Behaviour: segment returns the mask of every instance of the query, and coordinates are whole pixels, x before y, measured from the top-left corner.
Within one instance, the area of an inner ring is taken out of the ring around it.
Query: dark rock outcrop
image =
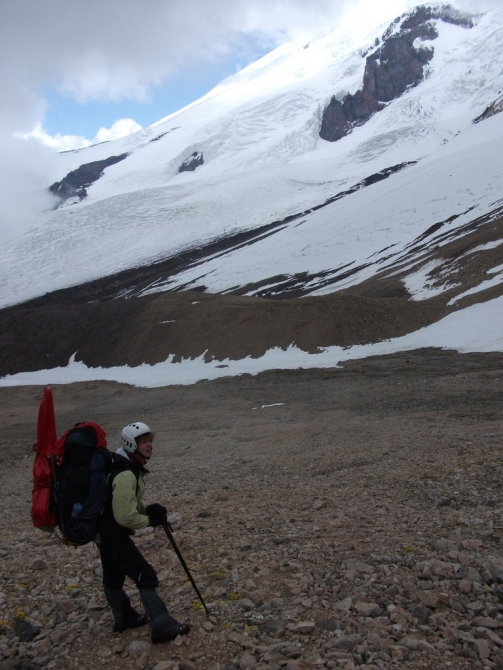
[[[374,51],[367,55],[362,88],[353,94],[347,94],[340,102],[334,95],[324,111],[319,137],[331,142],[336,141],[350,133],[355,126],[363,125],[373,114],[384,108],[385,104],[401,96],[408,88],[416,86],[424,79],[425,65],[432,59],[434,51],[432,47],[415,46],[416,40],[434,40],[438,34],[432,19],[438,19],[468,28],[473,26],[471,19],[447,6],[440,10],[422,6],[394,21],[383,35],[382,42],[377,41]]]
[[[474,119],[472,122],[476,124],[497,114],[503,112],[503,95],[491,103],[486,109],[485,109],[483,113]]]
[[[61,200],[59,204],[72,197],[77,197],[81,200],[87,196],[87,189],[102,176],[106,168],[123,160],[130,154],[125,153],[117,156],[112,156],[103,160],[87,163],[80,166],[75,170],[69,173],[59,182],[52,184],[48,189]]]
[[[198,167],[204,164],[203,152],[194,152],[179,166],[178,173],[189,171],[195,171],[197,167]]]
[[[173,127],[161,133],[155,137],[149,140],[150,143],[158,141],[167,135],[171,133],[179,128],[179,126],[175,127]]]

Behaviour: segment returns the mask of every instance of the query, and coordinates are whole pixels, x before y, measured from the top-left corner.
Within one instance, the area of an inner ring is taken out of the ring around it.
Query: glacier
[[[215,253],[163,281],[154,282],[136,295],[158,291],[198,289],[224,294],[240,289],[247,295],[273,295],[279,290],[275,278],[306,277],[303,295],[321,295],[349,288],[378,275],[400,275],[413,300],[424,300],[458,286],[432,254],[475,220],[492,221],[503,214],[501,159],[503,152],[503,114],[496,113],[475,123],[489,108],[498,111],[503,89],[503,11],[497,8],[473,15],[472,29],[435,19],[438,38],[423,44],[435,48],[424,80],[334,144],[319,138],[321,115],[332,96],[342,97],[361,88],[366,53],[388,26],[388,19],[363,38],[338,27],[315,36],[309,42],[291,41],[224,81],[197,102],[126,138],[58,155],[57,181],[83,164],[127,153],[127,159],[109,167],[89,188],[86,199],[65,201],[55,210],[43,213],[35,225],[0,249],[0,307],[8,307],[50,292],[159,261],[227,236],[283,221],[271,233],[221,253]],[[495,270],[487,280],[452,297],[448,305],[459,309],[437,323],[393,341],[343,349],[336,347],[311,355],[296,349],[270,351],[260,359],[206,363],[203,359],[135,368],[92,369],[74,361],[45,375],[44,379],[73,381],[103,378],[140,384],[178,383],[279,367],[331,367],[349,358],[401,351],[420,346],[438,346],[467,351],[503,350],[500,297],[466,307],[462,299],[503,284],[503,273]],[[23,373],[0,379],[0,384],[36,383],[38,373]],[[371,176],[393,166],[403,166],[388,178],[356,188]],[[205,161],[193,171],[178,172],[181,165],[195,153]],[[430,274],[439,271],[441,281]],[[427,246],[417,243],[427,237]]]

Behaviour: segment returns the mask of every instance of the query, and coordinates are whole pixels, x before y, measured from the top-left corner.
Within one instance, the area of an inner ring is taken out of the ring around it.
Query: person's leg
[[[103,569],[103,585],[104,591],[107,601],[111,608],[114,618],[113,632],[121,632],[129,628],[134,628],[142,626],[146,624],[147,620],[146,616],[137,612],[131,605],[129,598],[123,589],[125,574],[118,564],[118,552],[114,544],[103,543],[98,545]]]
[[[170,615],[164,602],[155,588],[142,588],[140,591],[140,597],[145,610],[149,616],[149,622],[152,632],[151,638],[153,643],[157,643],[174,640],[179,635],[187,635],[190,631],[190,626],[187,624],[180,623]]]
[[[134,581],[139,590],[141,600],[149,619],[149,624],[152,631],[152,642],[159,642],[171,640],[180,635],[187,635],[191,628],[186,624],[180,624],[170,615],[164,602],[156,590],[159,583],[154,568],[149,564],[131,539],[127,537],[127,541],[122,542],[119,548],[118,565],[123,572]]]

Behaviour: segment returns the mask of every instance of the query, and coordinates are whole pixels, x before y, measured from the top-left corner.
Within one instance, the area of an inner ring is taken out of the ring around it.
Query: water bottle
[[[71,513],[71,517],[73,518],[77,518],[79,517],[81,513],[83,508],[83,504],[79,502],[75,502],[72,509]]]

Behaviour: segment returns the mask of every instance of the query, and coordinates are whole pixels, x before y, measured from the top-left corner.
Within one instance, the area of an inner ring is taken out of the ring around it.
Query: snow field
[[[275,348],[268,351],[262,357],[254,359],[250,357],[244,359],[204,362],[204,355],[194,359],[186,359],[174,364],[172,355],[164,362],[153,365],[145,364],[137,367],[89,368],[84,364],[71,359],[67,367],[21,373],[0,378],[0,386],[63,384],[95,380],[108,380],[148,388],[182,384],[192,384],[199,381],[243,374],[257,374],[265,370],[313,368],[334,368],[344,361],[432,347],[456,350],[463,353],[503,351],[503,296],[496,299],[460,310],[429,326],[404,336],[369,345],[355,346],[344,349],[340,347],[329,347],[316,354],[309,354],[292,345],[286,350]]]
[[[318,137],[321,112],[333,93],[342,96],[361,87],[365,61],[362,54],[385,29],[385,23],[365,37],[339,28],[319,35],[307,43],[290,42],[222,83],[197,102],[130,137],[61,155],[61,177],[81,164],[129,151],[129,158],[109,168],[90,189],[86,201],[48,213],[25,235],[0,251],[0,306],[16,303],[46,292],[76,284],[176,253],[182,249],[234,231],[259,226],[315,205],[340,190],[330,184],[352,184],[388,166],[428,156],[439,160],[436,189],[447,196],[430,197],[430,183],[417,183],[416,194],[392,195],[388,182],[371,188],[375,201],[370,207],[351,195],[352,216],[341,202],[332,207],[332,220],[339,220],[339,213],[352,223],[345,228],[331,227],[328,220],[322,225],[316,223],[320,253],[316,253],[309,229],[308,241],[300,234],[281,245],[272,237],[267,261],[242,282],[268,279],[272,258],[282,274],[329,269],[344,264],[330,254],[335,237],[339,246],[350,228],[345,260],[355,262],[379,250],[383,235],[369,236],[368,212],[379,208],[384,221],[397,225],[396,198],[404,199],[402,230],[391,243],[405,242],[405,219],[411,215],[410,234],[459,212],[471,195],[475,203],[501,197],[500,173],[476,175],[485,153],[460,158],[472,174],[453,177],[448,154],[462,147],[461,139],[472,137],[474,148],[485,139],[473,131],[471,120],[496,98],[503,85],[503,12],[495,10],[483,16],[472,30],[436,21],[439,38],[431,42],[435,50],[427,79],[338,143],[326,143]],[[204,152],[205,165],[193,173],[176,174],[180,163],[195,150]],[[221,290],[237,284],[235,275],[226,277],[224,268],[217,268],[211,290]],[[354,229],[362,220],[364,228],[359,235]],[[402,184],[399,174],[388,180]],[[501,131],[493,139],[501,143]],[[470,176],[478,182],[471,188]]]

